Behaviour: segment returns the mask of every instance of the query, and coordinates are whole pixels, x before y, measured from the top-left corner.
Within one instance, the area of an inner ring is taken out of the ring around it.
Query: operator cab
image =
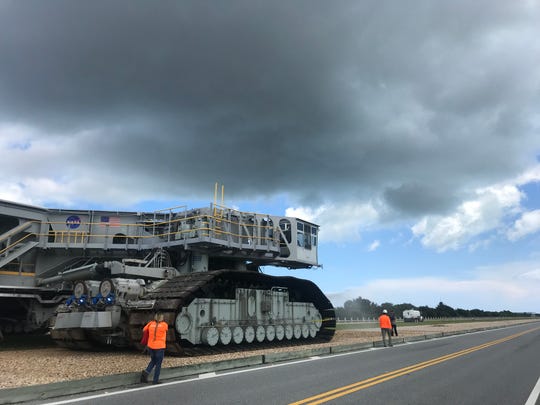
[[[309,222],[295,218],[287,217],[281,217],[279,220],[280,242],[280,258],[285,262],[289,262],[289,268],[305,268],[306,264],[310,266],[318,266],[318,256],[317,252],[318,238],[318,232],[319,226]]]

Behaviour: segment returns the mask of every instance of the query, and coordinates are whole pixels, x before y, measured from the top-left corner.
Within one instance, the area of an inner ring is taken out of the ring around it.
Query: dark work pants
[[[151,373],[153,368],[155,367],[153,379],[153,383],[157,383],[159,381],[159,377],[161,369],[162,362],[164,358],[165,349],[153,349],[149,348],[151,360],[146,369],[146,371],[149,375]]]
[[[397,329],[397,327],[394,323],[392,326],[392,336],[398,336]]]
[[[392,346],[391,332],[391,328],[381,328],[381,332],[383,344],[385,347],[387,346],[386,337],[388,338],[388,345],[391,346]]]

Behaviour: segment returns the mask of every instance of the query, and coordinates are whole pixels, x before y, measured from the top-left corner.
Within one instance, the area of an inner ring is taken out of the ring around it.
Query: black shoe
[[[141,373],[140,380],[141,383],[148,383],[148,379],[149,373],[145,370],[144,369]]]
[[[161,384],[161,381],[158,381],[156,382],[151,383],[154,385]]]

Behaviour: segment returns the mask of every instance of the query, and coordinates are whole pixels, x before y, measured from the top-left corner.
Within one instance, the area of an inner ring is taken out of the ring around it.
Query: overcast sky
[[[226,201],[247,204],[302,217],[321,224],[321,253],[327,277],[344,278],[356,267],[354,290],[345,295],[350,278],[341,285],[320,285],[337,302],[360,295],[376,301],[407,299],[419,305],[437,305],[439,296],[452,306],[495,306],[509,280],[529,280],[514,287],[522,293],[516,311],[527,304],[540,313],[540,301],[528,286],[540,287],[540,3],[536,1],[294,1],[146,1],[0,0],[0,198],[50,207],[133,209],[143,207],[163,208],[172,202],[212,201],[215,181],[226,186]],[[469,302],[444,290],[415,302],[421,292],[403,297],[397,293],[407,280],[431,290],[444,284],[463,292],[462,283],[474,283],[470,293],[486,288],[493,292],[491,301]],[[407,262],[419,272],[410,276],[378,270],[391,265],[373,258],[384,248],[398,262]],[[390,286],[395,279],[398,287],[387,297],[377,285]],[[430,257],[429,266],[411,252]],[[441,270],[449,261],[455,265],[443,275]],[[512,296],[501,305],[513,306],[517,299]],[[321,273],[311,273],[316,281],[326,282]]]

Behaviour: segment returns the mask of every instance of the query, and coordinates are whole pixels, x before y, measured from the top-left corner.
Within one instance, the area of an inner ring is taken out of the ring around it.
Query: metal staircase
[[[13,261],[36,246],[40,242],[34,241],[30,241],[28,242],[21,242],[7,248],[2,251],[3,252],[0,256],[0,268]]]
[[[17,237],[33,225],[33,221],[27,221],[11,229],[0,236],[0,268],[13,261],[36,246],[40,242],[32,240],[28,240],[34,235],[31,233],[27,233],[12,243],[12,239]]]

